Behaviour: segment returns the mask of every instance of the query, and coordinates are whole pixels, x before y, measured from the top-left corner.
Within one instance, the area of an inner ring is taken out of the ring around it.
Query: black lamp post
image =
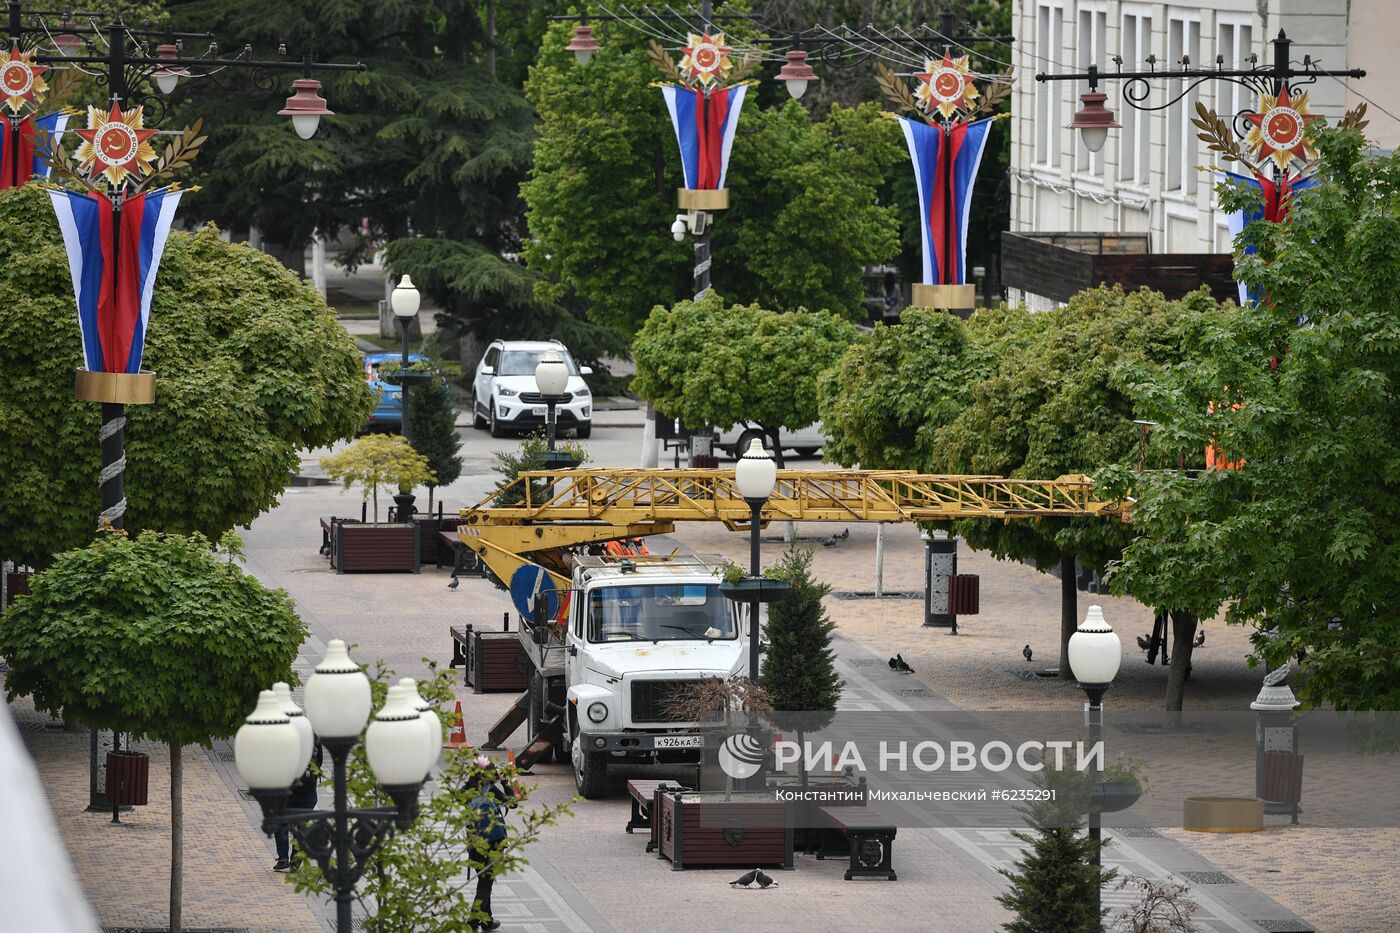
[[[435,714],[419,712],[425,705],[415,687],[403,683],[390,687],[386,703],[365,732],[366,751],[370,766],[394,807],[351,808],[348,801],[348,757],[369,717],[371,697],[369,679],[349,655],[344,641],[337,639],[328,643],[326,654],[306,685],[306,717],[333,761],[334,807],[327,810],[287,809],[291,783],[305,771],[311,755],[310,730],[299,729],[285,711],[290,700],[270,690],[261,692],[258,705],[235,736],[235,762],[263,813],[262,830],[269,835],[282,826],[295,836],[301,849],[317,863],[335,892],[338,933],[351,933],[353,892],[371,857],[395,829],[406,829],[418,817],[418,793],[437,757],[442,738]]]
[[[1086,718],[1090,733],[1091,750],[1102,741],[1102,700],[1120,667],[1122,650],[1119,638],[1106,621],[1099,606],[1091,605],[1068,645],[1069,665],[1079,685],[1087,694]],[[1099,790],[1102,779],[1102,756],[1097,756],[1098,769],[1090,802],[1088,835],[1093,844],[1093,864],[1096,870],[1095,901],[1095,916],[1099,917],[1101,900],[1101,879],[1097,870],[1101,867],[1101,803]]]
[[[776,464],[763,446],[761,440],[755,438],[735,466],[735,481],[740,493],[750,508],[750,578],[755,584],[749,605],[750,617],[750,641],[749,664],[750,679],[757,682],[759,676],[760,654],[759,605],[761,600],[760,535],[761,510],[771,496],[776,484]]]
[[[556,350],[548,350],[535,368],[535,379],[538,391],[547,408],[546,413],[546,423],[548,451],[555,452],[557,436],[557,405],[570,400],[571,396],[565,391],[569,376],[568,370],[561,354]]]

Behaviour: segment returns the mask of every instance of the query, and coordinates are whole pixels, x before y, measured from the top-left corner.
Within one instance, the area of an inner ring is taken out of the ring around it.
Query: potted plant
[[[1104,769],[1103,779],[1095,785],[1091,798],[1094,808],[1102,812],[1117,812],[1132,806],[1140,798],[1146,787],[1146,779],[1143,773],[1143,763],[1140,759],[1121,753]]]
[[[341,482],[345,489],[360,484],[363,498],[372,502],[373,523],[335,523],[332,562],[338,572],[388,570],[418,572],[421,554],[416,526],[412,521],[384,524],[379,523],[378,490],[381,484],[401,490],[397,499],[400,515],[412,515],[411,494],[406,502],[401,498],[416,486],[432,481],[433,475],[425,458],[416,452],[401,435],[370,435],[360,438],[339,452],[322,458],[321,464],[328,476]]]

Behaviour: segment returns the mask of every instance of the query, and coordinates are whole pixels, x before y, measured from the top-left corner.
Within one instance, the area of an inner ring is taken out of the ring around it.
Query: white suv
[[[476,369],[473,384],[473,425],[478,429],[490,428],[493,437],[504,437],[508,432],[528,430],[545,426],[546,406],[535,382],[535,369],[547,351],[555,350],[562,356],[569,373],[565,391],[569,398],[555,408],[559,430],[573,430],[578,438],[588,438],[591,434],[592,396],[582,377],[593,372],[589,367],[578,367],[565,346],[558,341],[496,341],[491,343]]]

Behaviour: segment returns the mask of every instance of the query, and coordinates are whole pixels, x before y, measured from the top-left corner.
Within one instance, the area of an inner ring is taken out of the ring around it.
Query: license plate
[[[532,406],[532,415],[535,416],[542,417],[546,415],[546,406]]]
[[[654,740],[654,748],[702,748],[704,740],[702,736],[657,736]]]

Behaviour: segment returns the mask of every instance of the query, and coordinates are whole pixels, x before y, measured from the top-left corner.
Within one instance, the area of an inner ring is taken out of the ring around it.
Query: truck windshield
[[[737,634],[729,602],[719,591],[718,585],[692,584],[657,584],[594,589],[589,598],[588,637],[591,642],[720,639],[733,639]]]

